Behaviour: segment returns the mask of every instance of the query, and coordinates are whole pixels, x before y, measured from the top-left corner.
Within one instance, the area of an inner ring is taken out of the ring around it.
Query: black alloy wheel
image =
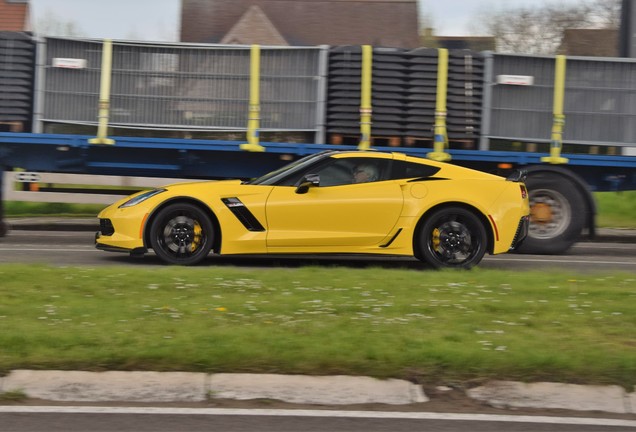
[[[435,268],[459,268],[468,269],[478,264],[485,254],[487,247],[487,232],[482,222],[475,214],[468,210],[460,207],[449,207],[440,209],[431,214],[421,228],[420,233],[419,252],[418,257]]]
[[[193,265],[199,263],[207,256],[211,249],[214,236],[214,229],[208,216],[197,206],[186,203],[177,203],[168,206],[161,210],[153,220],[150,233],[150,243],[157,256],[167,263],[181,265]]]

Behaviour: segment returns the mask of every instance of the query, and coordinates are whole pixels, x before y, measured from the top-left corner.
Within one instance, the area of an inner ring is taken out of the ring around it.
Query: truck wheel
[[[536,254],[559,254],[565,252],[573,243],[577,241],[585,225],[587,211],[583,194],[579,191],[576,185],[565,177],[557,174],[542,172],[530,174],[525,183],[528,188],[531,214],[528,235],[517,250],[521,253]]]

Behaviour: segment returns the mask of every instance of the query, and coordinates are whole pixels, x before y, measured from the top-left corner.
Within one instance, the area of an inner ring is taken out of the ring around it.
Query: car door
[[[369,183],[351,184],[351,172],[348,179],[341,181],[332,174],[326,175],[328,170],[324,168],[318,172],[322,174],[321,185],[311,187],[304,193],[298,193],[296,186],[275,186],[265,206],[268,226],[267,243],[268,251],[275,252],[277,248],[292,248],[288,251],[344,251],[348,248],[354,252],[357,248],[376,246],[391,233],[399,218],[403,204],[403,195],[399,182],[378,180]],[[388,160],[380,162],[389,164]]]

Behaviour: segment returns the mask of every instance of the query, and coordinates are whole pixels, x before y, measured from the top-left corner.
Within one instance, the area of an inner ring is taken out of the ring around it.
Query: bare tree
[[[434,48],[438,46],[437,40],[435,36],[435,19],[428,6],[426,0],[420,0],[418,3],[418,14],[420,43],[423,46]]]
[[[85,36],[84,31],[75,22],[62,19],[50,10],[47,10],[43,17],[38,20],[35,25],[35,33],[45,36],[79,37]]]
[[[618,28],[620,21],[620,0],[600,0],[592,1],[588,0],[574,5],[556,4],[534,7],[510,8],[494,13],[489,12],[481,14],[481,31],[496,37],[497,51],[536,54],[555,54],[561,42],[565,30],[573,28]]]
[[[594,2],[590,3],[591,10],[594,20],[598,22],[599,28],[614,29],[619,29],[621,22],[621,16],[622,2],[619,0],[597,0]]]

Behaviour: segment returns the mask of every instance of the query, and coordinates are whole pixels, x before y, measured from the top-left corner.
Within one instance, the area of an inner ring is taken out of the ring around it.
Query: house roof
[[[618,30],[612,29],[566,29],[560,46],[558,50],[560,54],[564,54],[578,56],[598,56],[615,57],[619,56],[619,51]]]
[[[30,31],[29,12],[29,5],[28,0],[0,0],[0,31]]]
[[[469,49],[475,51],[494,51],[496,47],[496,42],[494,37],[490,36],[434,36],[435,40],[440,48],[455,49]]]
[[[29,0],[0,0],[0,31],[27,31],[31,30],[29,19]]]
[[[286,44],[296,46],[364,44],[394,47],[414,48],[419,46],[417,0],[182,0],[181,29],[181,42],[218,43],[230,39],[230,33],[245,43],[256,43],[267,44],[266,40],[278,34]],[[248,38],[248,21],[254,25],[252,39]],[[260,11],[253,9],[249,12],[253,6],[257,6]]]
[[[288,45],[287,41],[278,31],[259,6],[253,5],[248,9],[234,26],[224,37],[220,42],[224,44],[250,44],[257,43],[265,45]]]

